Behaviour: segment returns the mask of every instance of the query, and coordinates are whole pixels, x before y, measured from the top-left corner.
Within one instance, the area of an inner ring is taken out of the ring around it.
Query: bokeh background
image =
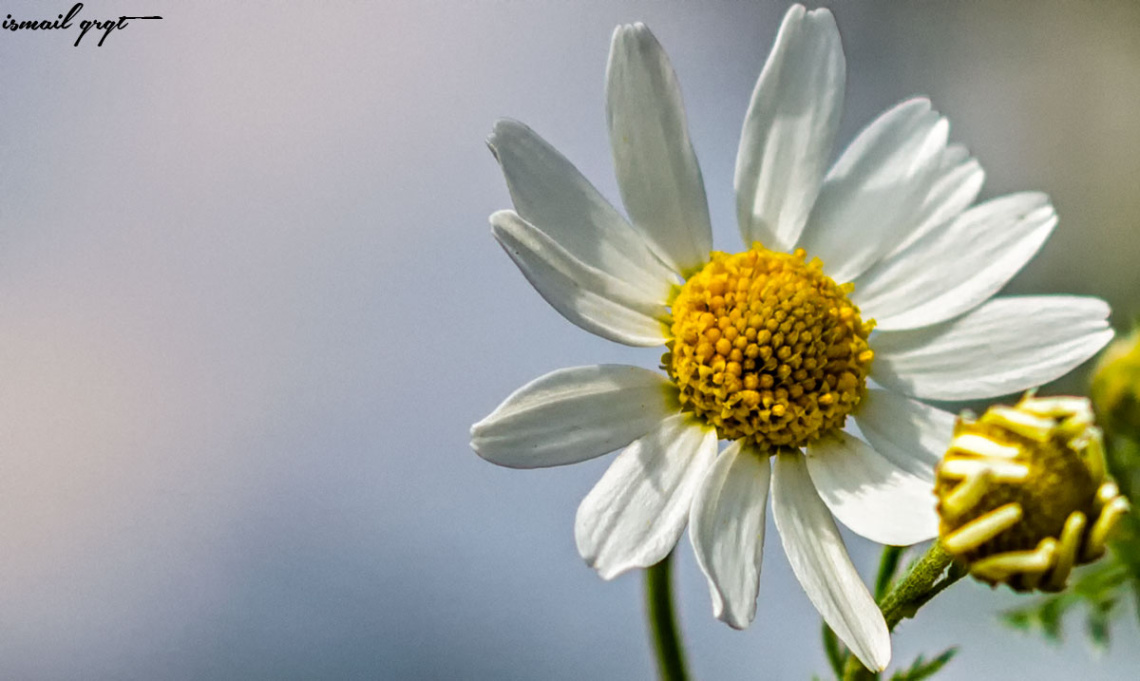
[[[621,348],[573,328],[539,298],[491,239],[486,217],[510,200],[484,139],[498,116],[521,118],[547,137],[616,202],[603,114],[603,77],[611,30],[619,22],[648,22],[668,50],[680,77],[721,248],[736,244],[731,177],[742,117],[786,2],[579,1],[185,2],[89,0],[80,18],[160,14],[163,18],[72,47],[76,32],[0,33],[0,679],[640,679],[652,676],[637,574],[604,583],[578,559],[571,534],[575,506],[604,470],[609,458],[563,469],[523,472],[495,468],[469,451],[467,429],[521,383],[557,367],[602,362],[656,365],[657,351]],[[834,7],[848,59],[848,98],[840,137],[843,144],[879,112],[912,94],[928,94],[989,172],[984,197],[1027,188],[1049,191],[1062,218],[1058,231],[1008,291],[1094,294],[1110,300],[1118,329],[1140,310],[1140,3],[986,2],[838,2]],[[996,614],[1020,599],[963,582],[896,632],[895,660],[963,645],[943,679],[1134,678],[1140,659],[1134,612],[1124,612],[1109,652],[1094,654],[1074,620],[1061,647],[1002,628]],[[678,561],[679,604],[696,676],[706,679],[804,679],[826,670],[815,616],[770,531],[757,622],[743,634],[712,620],[707,589],[684,540]],[[9,0],[0,9],[18,19],[54,18],[73,3]],[[870,574],[876,547],[851,536],[853,559]],[[1082,390],[1079,374],[1054,389]]]

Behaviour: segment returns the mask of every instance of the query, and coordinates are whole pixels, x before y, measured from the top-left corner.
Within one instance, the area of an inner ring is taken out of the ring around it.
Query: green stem
[[[903,619],[913,617],[920,608],[952,584],[965,576],[966,571],[953,562],[952,556],[946,552],[939,542],[935,541],[924,555],[910,567],[906,576],[880,600],[880,608],[890,632]],[[865,669],[856,656],[850,655],[843,673],[843,681],[863,681],[876,678],[875,674]]]
[[[913,617],[919,609],[945,589],[966,575],[967,571],[954,563],[953,558],[942,546],[940,542],[935,541],[924,555],[914,565],[903,580],[889,592],[880,605],[890,631],[903,619]]]
[[[672,553],[664,559],[646,570],[646,597],[648,622],[656,656],[660,681],[686,681],[688,677],[683,649],[673,604],[671,574],[671,563]]]

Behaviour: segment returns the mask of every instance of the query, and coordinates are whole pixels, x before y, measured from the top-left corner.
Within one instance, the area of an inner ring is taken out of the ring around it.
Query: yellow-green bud
[[[1140,327],[1137,327],[1128,337],[1118,339],[1108,346],[1098,362],[1094,371],[1090,393],[1101,424],[1110,434],[1117,433],[1140,440]]]
[[[1003,582],[1020,591],[1036,589],[1055,591],[1064,588],[1073,565],[1094,561],[1104,553],[1107,537],[1129,505],[1106,473],[1101,431],[1095,425],[1091,405],[1087,399],[1074,397],[1037,398],[1030,392],[1015,406],[994,406],[978,419],[967,413],[959,417],[949,448],[936,471],[935,492],[938,498],[941,544],[976,577],[992,585]]]

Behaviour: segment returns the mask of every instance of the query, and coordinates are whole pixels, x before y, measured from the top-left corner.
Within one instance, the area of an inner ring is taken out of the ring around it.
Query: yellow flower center
[[[838,285],[824,273],[818,258],[806,263],[803,249],[789,255],[770,251],[757,244],[740,254],[712,253],[710,262],[686,281],[672,304],[672,339],[661,363],[680,390],[681,406],[716,427],[720,439],[745,439],[764,452],[774,453],[780,447],[799,447],[844,424],[845,418],[861,400],[873,355],[866,342],[874,322],[863,323],[858,308],[848,300],[854,284]]]

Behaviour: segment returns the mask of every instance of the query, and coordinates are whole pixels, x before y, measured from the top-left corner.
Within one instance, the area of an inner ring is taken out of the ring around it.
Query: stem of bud
[[[919,609],[948,587],[967,574],[965,569],[954,563],[953,557],[943,548],[940,542],[936,540],[922,557],[911,565],[905,577],[900,581],[881,599],[879,605],[890,631],[903,619],[913,617]],[[865,668],[853,654],[847,660],[843,675],[844,681],[864,681],[875,678],[874,674]]]

